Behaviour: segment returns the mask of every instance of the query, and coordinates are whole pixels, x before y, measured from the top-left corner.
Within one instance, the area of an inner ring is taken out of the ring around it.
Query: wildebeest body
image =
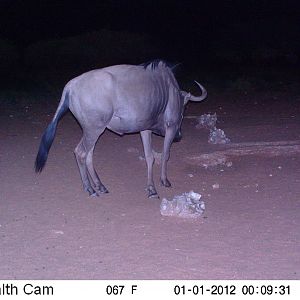
[[[143,130],[150,129],[156,130],[163,134],[164,132],[164,115],[167,105],[172,106],[183,107],[182,103],[176,103],[176,101],[183,102],[182,98],[177,95],[177,99],[173,99],[174,104],[169,101],[169,84],[173,84],[172,88],[179,90],[176,82],[164,84],[164,75],[171,75],[153,70],[146,71],[143,66],[136,66],[125,65],[121,66],[115,66],[88,72],[70,81],[65,88],[71,90],[69,108],[76,118],[82,119],[84,113],[88,115],[87,119],[98,118],[99,122],[103,122],[107,123],[107,128],[119,134],[139,132]],[[174,109],[170,107],[171,114],[166,115],[167,121],[177,123],[181,119],[182,109]],[[171,73],[171,70],[165,69],[166,72]]]
[[[84,188],[92,195],[96,195],[107,192],[94,168],[92,159],[95,144],[102,133],[107,128],[119,134],[140,132],[142,138],[148,170],[147,192],[149,197],[158,196],[153,181],[153,173],[152,168],[154,160],[152,148],[151,133],[156,133],[165,137],[162,155],[161,182],[164,186],[170,186],[166,172],[166,164],[169,158],[171,144],[175,137],[181,137],[180,129],[183,116],[184,105],[188,100],[201,101],[206,97],[206,91],[201,85],[197,83],[202,90],[202,95],[197,97],[180,90],[172,71],[163,61],[158,61],[144,65],[119,65],[91,71],[83,74],[73,79],[65,86],[62,97],[55,116],[43,135],[36,161],[36,172],[41,171],[45,164],[50,147],[54,138],[57,123],[65,111],[69,108],[82,127],[83,135],[81,140],[75,149],[75,154]]]

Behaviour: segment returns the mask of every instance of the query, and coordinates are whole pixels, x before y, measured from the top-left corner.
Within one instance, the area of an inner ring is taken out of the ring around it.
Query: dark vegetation
[[[298,26],[295,10],[287,5],[283,7],[269,4],[265,1],[260,2],[261,7],[249,4],[224,5],[214,12],[213,5],[195,6],[175,1],[153,11],[152,1],[144,1],[144,9],[139,13],[126,7],[122,2],[107,1],[88,9],[81,13],[79,8],[72,5],[73,10],[68,11],[70,19],[56,17],[62,8],[60,2],[54,1],[52,7],[49,3],[48,13],[41,15],[43,5],[36,1],[34,12],[20,1],[15,1],[21,9],[13,16],[14,10],[8,11],[12,18],[6,17],[11,36],[3,34],[0,38],[0,103],[2,111],[12,106],[25,106],[28,101],[47,104],[52,102],[56,103],[63,87],[67,81],[84,72],[93,69],[121,63],[138,64],[157,58],[161,58],[174,63],[180,63],[175,74],[184,89],[193,89],[193,79],[201,81],[211,91],[233,91],[239,93],[267,90],[295,88],[299,81],[300,49],[300,42]],[[72,18],[78,19],[81,15],[86,17],[79,24],[77,29],[73,28]],[[113,21],[118,13],[118,23]]]

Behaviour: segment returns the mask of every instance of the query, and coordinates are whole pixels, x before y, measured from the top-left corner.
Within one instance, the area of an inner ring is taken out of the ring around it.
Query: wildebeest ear
[[[176,63],[170,67],[173,73],[175,73],[177,71],[178,67],[182,65],[182,63]]]
[[[184,97],[184,105],[186,105],[190,99],[191,98],[191,94],[189,93],[187,93]]]
[[[183,96],[184,98],[184,105],[187,104],[188,101],[193,101],[197,102],[202,101],[207,97],[207,92],[206,90],[199,82],[195,81],[195,82],[201,90],[202,92],[203,93],[199,96],[195,96],[190,93],[188,93],[185,91],[180,91],[182,97]]]
[[[191,94],[185,91],[180,91],[181,96],[184,98],[184,105],[186,105],[190,99],[191,95]]]

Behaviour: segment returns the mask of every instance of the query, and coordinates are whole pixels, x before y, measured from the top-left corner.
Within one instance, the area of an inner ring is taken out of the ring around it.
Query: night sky
[[[280,22],[283,26],[282,31],[286,30],[299,31],[299,28],[292,28],[299,23],[300,13],[297,1],[266,1],[262,0],[256,1],[175,1],[158,1],[148,0],[134,1],[100,0],[96,1],[30,0],[1,0],[0,13],[1,25],[0,29],[1,38],[7,38],[21,43],[28,43],[36,40],[73,35],[80,33],[103,28],[151,33],[157,35],[161,38],[190,36],[204,34],[205,39],[215,31],[234,24],[265,21],[270,23],[269,34],[276,36],[276,32],[272,32],[272,25],[275,31]]]
[[[293,53],[299,53],[300,46],[299,41],[300,11],[298,1],[268,1],[264,0],[240,1],[199,1],[158,1],[148,0],[134,1],[100,0],[96,1],[44,0],[35,1],[13,0],[0,0],[0,39],[8,40],[21,49],[39,40],[57,39],[103,29],[132,32],[152,35],[157,41],[168,44],[168,51],[180,59],[190,53],[193,57],[199,54],[209,54],[212,47],[230,48],[240,44],[242,49],[256,46],[261,44],[273,48],[290,48]]]

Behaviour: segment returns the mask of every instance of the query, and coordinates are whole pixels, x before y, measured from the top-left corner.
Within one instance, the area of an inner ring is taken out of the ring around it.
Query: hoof
[[[160,198],[158,194],[156,193],[154,194],[148,194],[148,198],[157,199],[159,199]]]
[[[109,192],[105,186],[101,186],[96,188],[96,192],[98,195],[101,194],[109,193]]]
[[[167,178],[163,180],[161,178],[161,185],[165,187],[171,187],[171,183],[170,182]]]
[[[146,189],[146,190],[148,194],[148,198],[159,198],[159,197],[156,190],[154,186],[148,186]]]
[[[90,194],[88,195],[93,197],[97,196],[97,194],[95,190],[91,187],[87,187],[89,188],[85,188],[85,192],[86,191]]]

